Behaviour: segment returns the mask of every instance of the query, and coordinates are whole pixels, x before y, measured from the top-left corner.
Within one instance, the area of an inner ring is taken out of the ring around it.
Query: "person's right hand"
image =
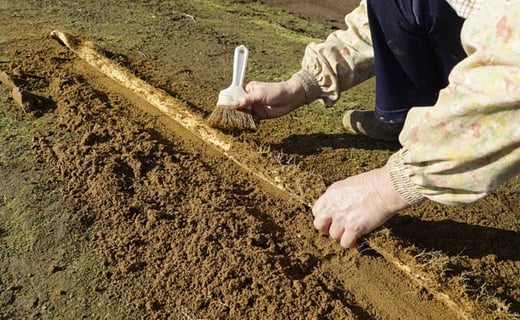
[[[254,118],[257,121],[279,117],[288,114],[300,106],[306,104],[306,99],[305,92],[301,83],[294,79],[282,82],[259,82],[253,81],[247,84],[245,88],[247,94],[238,101],[238,109],[250,108]]]
[[[312,209],[314,217],[314,225],[317,230],[330,235],[334,239],[339,240],[341,246],[348,248],[353,248],[360,237],[374,230],[382,225],[399,211],[408,207],[409,205],[394,188],[387,166],[366,172],[333,183],[321,197],[317,200]]]

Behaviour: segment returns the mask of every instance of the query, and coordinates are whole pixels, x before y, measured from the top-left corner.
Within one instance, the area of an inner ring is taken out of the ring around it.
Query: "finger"
[[[239,98],[235,101],[236,103],[236,108],[238,109],[242,109],[250,107],[255,101],[255,97],[251,94],[247,94]]]
[[[244,88],[246,92],[250,93],[256,91],[259,85],[259,82],[255,81],[250,81],[250,82],[246,84],[245,88]]]
[[[315,217],[314,222],[314,227],[320,232],[328,234],[329,232],[329,230],[332,220],[330,217],[318,215],[318,216]]]
[[[345,232],[345,230],[342,224],[333,221],[330,226],[329,229],[329,233],[330,237],[336,240],[340,240]]]
[[[252,115],[253,113],[254,118],[260,120],[267,119],[270,117],[269,116],[266,111],[269,107],[270,106],[266,106],[258,104],[252,104],[251,107]]]
[[[324,204],[323,198],[323,194],[314,204],[312,208],[312,212],[315,217],[318,215],[319,215],[319,213],[324,211],[324,207],[323,202]]]
[[[347,232],[343,232],[342,236],[340,240],[340,245],[345,248],[352,248],[356,247],[357,241],[359,237],[355,235],[352,233]]]
[[[240,109],[248,107],[254,104],[263,103],[264,97],[264,91],[266,90],[261,90],[257,82],[253,81],[249,83],[245,86],[245,88],[246,94],[237,99],[237,108]]]

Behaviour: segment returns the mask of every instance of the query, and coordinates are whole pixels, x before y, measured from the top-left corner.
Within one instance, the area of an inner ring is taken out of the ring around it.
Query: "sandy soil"
[[[227,1],[223,0],[111,2],[99,0],[81,4],[63,1],[37,1],[17,2],[0,0],[0,70],[6,72],[17,86],[40,97],[23,109],[13,100],[8,84],[0,87],[0,175],[4,177],[0,193],[0,319],[337,319],[516,319],[520,310],[520,182],[517,178],[473,206],[453,208],[429,202],[404,212],[368,238],[355,250],[345,251],[335,242],[313,230],[310,208],[256,178],[132,93],[96,71],[48,35],[52,29],[62,29],[94,42],[110,59],[175,98],[197,117],[205,118],[212,112],[219,90],[229,86],[233,48],[243,42],[250,50],[249,79],[283,80],[297,70],[306,42],[317,41],[341,26],[342,16],[354,5],[354,1]],[[399,146],[346,135],[341,131],[340,116],[345,109],[369,108],[373,102],[373,83],[369,81],[345,94],[336,106],[328,109],[316,103],[281,119],[262,123],[257,133],[226,134],[229,141],[268,163],[318,175],[326,183],[382,165]]]

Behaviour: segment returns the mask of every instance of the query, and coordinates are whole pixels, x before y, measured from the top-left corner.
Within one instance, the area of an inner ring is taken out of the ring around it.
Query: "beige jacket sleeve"
[[[336,31],[330,34],[323,43],[312,43],[307,46],[302,63],[302,69],[294,75],[304,86],[308,103],[320,99],[327,105],[333,104],[339,97],[340,93],[373,76],[374,72],[374,65],[373,52],[366,8],[366,0],[362,0],[360,5],[345,17],[346,29]]]
[[[438,102],[432,107],[412,108],[408,114],[400,139],[403,148],[389,159],[388,163],[393,185],[405,200],[412,204],[426,198],[446,204],[460,204],[473,202],[491,192],[504,182],[520,173],[520,23],[520,1],[488,1],[477,14],[466,20],[462,32],[462,43],[469,56],[456,66],[450,75],[448,87],[441,91]]]

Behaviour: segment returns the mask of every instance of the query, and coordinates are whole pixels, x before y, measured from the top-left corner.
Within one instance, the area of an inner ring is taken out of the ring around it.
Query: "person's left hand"
[[[327,190],[316,202],[313,207],[314,221],[315,228],[323,233],[327,233],[334,239],[339,240],[342,247],[349,248],[355,247],[358,238],[372,231],[383,224],[400,210],[406,208],[407,204],[394,189],[386,167],[380,168],[333,183]]]

